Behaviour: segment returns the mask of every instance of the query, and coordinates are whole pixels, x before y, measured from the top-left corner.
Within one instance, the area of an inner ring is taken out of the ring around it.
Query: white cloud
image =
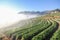
[[[26,15],[22,14],[18,15],[20,14],[17,14],[17,11],[12,8],[4,7],[0,7],[0,28],[5,26],[10,25],[19,20],[26,19],[27,18]]]

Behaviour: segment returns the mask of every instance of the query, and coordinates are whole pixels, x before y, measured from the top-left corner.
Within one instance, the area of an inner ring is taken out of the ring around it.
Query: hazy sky
[[[60,8],[60,0],[0,0],[0,6],[3,5],[1,6],[6,6],[16,10],[24,11],[25,10],[29,11],[30,9],[31,11],[38,10],[38,11],[49,10],[59,8]]]
[[[21,14],[22,15],[17,14],[18,11],[40,11],[49,10],[53,9],[60,8],[60,0],[0,0],[0,28],[4,26],[10,25],[17,21],[24,19],[25,19],[29,18],[25,15]]]

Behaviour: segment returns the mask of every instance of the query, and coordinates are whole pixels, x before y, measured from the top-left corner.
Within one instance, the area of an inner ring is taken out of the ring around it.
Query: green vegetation
[[[54,34],[50,40],[60,40],[60,29],[58,29]]]
[[[29,20],[25,20],[21,21],[26,24],[25,25],[21,27],[18,27],[18,28],[6,31],[5,34],[9,35],[19,31],[22,29],[22,30],[27,28],[28,29],[30,27],[32,27],[39,24],[42,19],[37,17],[38,18],[27,19]]]
[[[34,40],[41,40],[46,39],[47,40],[48,38],[48,37],[53,31],[53,30],[57,28],[56,25],[57,27],[57,23],[56,22],[52,22],[54,23],[48,28],[40,33],[31,39]],[[47,36],[47,39],[46,38]]]
[[[31,38],[32,37],[36,35],[40,32],[47,28],[52,24],[50,23],[47,24],[46,22],[47,22],[47,21],[43,24],[42,22],[43,25],[41,25],[35,26],[37,27],[28,33],[22,35],[22,39],[26,40],[30,40]],[[46,24],[45,24],[45,23],[46,23]]]
[[[36,25],[30,28],[29,28],[19,31],[14,34],[13,34],[14,37],[16,37],[16,38],[20,36],[20,37],[22,37],[22,35],[30,33],[30,32],[38,32],[39,30],[41,31],[46,28],[49,27],[46,25],[48,27],[42,28],[43,26],[45,26],[45,24],[51,25],[51,23],[50,24],[48,24],[48,22],[46,22],[46,20],[45,21],[42,21],[38,25]],[[39,29],[37,30],[37,29]],[[44,24],[44,25],[43,25]],[[42,29],[41,28],[42,28]],[[36,31],[35,30],[36,30]],[[14,38],[13,39],[14,39]]]

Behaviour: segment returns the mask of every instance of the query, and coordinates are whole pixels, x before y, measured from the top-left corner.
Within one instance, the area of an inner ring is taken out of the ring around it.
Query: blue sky
[[[1,5],[13,8],[20,11],[39,11],[50,10],[58,8],[60,8],[60,0],[0,0],[0,6],[3,6]]]

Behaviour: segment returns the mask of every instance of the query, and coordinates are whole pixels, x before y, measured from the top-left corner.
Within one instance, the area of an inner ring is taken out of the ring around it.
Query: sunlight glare
[[[27,18],[26,15],[22,14],[17,14],[17,11],[12,8],[4,7],[0,7],[0,28],[4,27],[8,25],[10,25],[19,20],[26,19]]]

